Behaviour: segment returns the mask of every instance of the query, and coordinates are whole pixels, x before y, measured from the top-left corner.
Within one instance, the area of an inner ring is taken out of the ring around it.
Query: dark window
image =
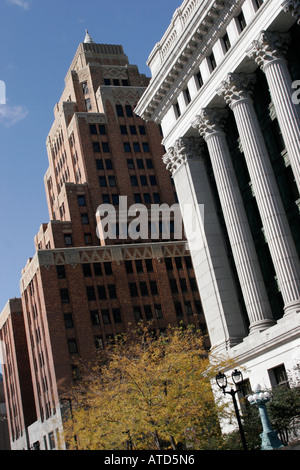
[[[146,164],[148,169],[152,169],[153,167],[153,163],[151,159],[146,159]]]
[[[85,103],[86,111],[88,111],[92,109],[91,101],[89,97],[88,99],[85,100]]]
[[[107,78],[104,79],[104,83],[106,86],[110,86],[111,82],[111,80]]]
[[[119,308],[113,308],[112,310],[113,318],[115,323],[122,323],[122,321],[121,312]]]
[[[70,302],[69,293],[67,288],[63,288],[65,289],[60,289],[60,295],[62,303],[68,303]]]
[[[195,278],[190,278],[190,286],[192,291],[196,291],[198,290],[197,285]]]
[[[119,203],[119,195],[117,194],[112,194],[112,201],[113,205],[118,205]]]
[[[107,187],[107,182],[105,177],[104,176],[100,176],[99,178],[99,182],[101,187]]]
[[[156,177],[154,175],[150,175],[150,182],[151,186],[153,186],[157,185]]]
[[[186,103],[187,104],[189,104],[191,101],[191,96],[188,88],[187,87],[184,91],[184,95]]]
[[[146,130],[144,125],[140,125],[139,127],[139,131],[141,135],[146,135]]]
[[[162,309],[160,304],[155,304],[154,308],[155,310],[155,314],[158,319],[160,318],[164,318],[163,317]]]
[[[78,202],[79,206],[86,206],[86,202],[85,197],[84,195],[80,195],[76,198],[78,198]]]
[[[129,126],[131,136],[132,135],[137,135],[137,132],[136,127],[131,125],[132,126]]]
[[[140,282],[140,288],[142,297],[143,296],[148,296],[148,290],[146,282]]]
[[[96,326],[100,325],[100,321],[99,314],[97,310],[93,310],[91,311],[90,312],[92,325],[95,326]]]
[[[265,0],[254,0],[255,8],[258,9],[263,5],[263,1]]]
[[[106,169],[110,170],[113,169],[113,164],[111,159],[105,159],[105,163]]]
[[[241,12],[237,17],[239,26],[240,26],[240,30],[243,31],[245,29],[246,25],[246,23],[244,15],[242,11]]]
[[[93,150],[95,153],[99,153],[100,151],[100,144],[97,142],[93,142]]]
[[[125,125],[121,125],[120,127],[120,131],[122,135],[126,135],[128,134],[127,130],[127,126]]]
[[[184,306],[185,304],[185,310],[187,315],[189,316],[193,314],[191,303],[190,301],[185,301]]]
[[[181,114],[181,111],[178,103],[177,101],[174,105],[174,109],[176,118],[179,118]]]
[[[93,135],[97,135],[97,129],[96,125],[91,125],[89,126],[90,130],[90,134]]]
[[[147,142],[143,142],[142,144],[143,148],[143,150],[145,153],[149,153],[150,151],[149,144]]]
[[[110,324],[111,322],[110,320],[109,309],[105,309],[101,310],[102,319],[104,324]]]
[[[104,285],[98,285],[97,288],[98,292],[98,296],[100,300],[103,300],[107,298],[106,294],[106,290]]]
[[[141,308],[139,306],[135,306],[133,309],[134,313],[134,317],[136,321],[138,321],[142,320],[142,315]]]
[[[135,203],[142,203],[142,199],[141,194],[137,193],[135,194],[134,195],[134,199]]]
[[[111,262],[106,262],[105,264],[104,262],[104,266],[105,272],[107,275],[111,275],[112,273],[112,267]]]
[[[102,274],[101,264],[99,263],[93,263],[93,267],[95,276],[101,276]]]
[[[217,66],[214,55],[212,52],[209,57],[208,57],[210,65],[211,71],[213,71],[216,67]]]
[[[68,339],[68,347],[69,351],[71,354],[75,354],[78,353],[78,349],[76,340],[74,339]]]
[[[177,269],[183,269],[182,260],[181,258],[175,258],[175,262]]]
[[[153,264],[152,259],[146,259],[145,262],[147,271],[149,272],[153,272]]]
[[[131,153],[131,147],[129,142],[124,142],[124,151],[127,153]]]
[[[88,286],[86,287],[87,297],[89,301],[93,301],[97,299],[96,298],[95,291],[93,286]]]
[[[130,177],[131,183],[131,185],[134,186],[138,186],[137,176],[136,178],[136,176],[132,176]]]
[[[90,277],[92,276],[91,265],[89,264],[84,264],[82,265],[83,271],[83,273],[85,277]]]
[[[109,297],[112,298],[110,299],[117,298],[117,295],[115,285],[111,284],[108,285]]]
[[[104,168],[103,161],[99,159],[96,159],[96,164],[97,170],[103,170]]]
[[[87,225],[89,224],[89,220],[88,215],[87,213],[83,213],[82,212],[81,217],[82,224]]]
[[[182,307],[181,302],[175,302],[174,304],[175,308],[176,316],[182,317],[183,315],[183,311]]]
[[[138,292],[137,288],[136,283],[129,283],[129,286],[130,294],[133,298],[134,297],[138,296]]]
[[[169,281],[171,290],[173,293],[177,293],[178,292],[178,288],[177,284],[176,279],[170,279]]]
[[[92,243],[92,237],[90,233],[85,233],[84,236],[85,244],[87,245],[91,245]]]
[[[197,71],[199,72],[195,75],[196,79],[196,84],[198,89],[200,89],[203,85],[203,81],[202,76],[200,71]]]
[[[116,187],[116,180],[114,176],[108,176],[109,186],[112,187]]]
[[[147,184],[147,179],[145,175],[141,175],[140,177],[141,185],[143,186],[147,186],[148,182]]]
[[[180,279],[180,283],[181,291],[183,292],[187,292],[187,286],[186,279]]]
[[[87,82],[83,82],[82,84],[82,88],[83,92],[84,95],[89,93],[88,85]]]
[[[151,305],[145,305],[144,308],[146,320],[151,320],[153,318],[153,314]]]
[[[140,146],[139,142],[133,142],[133,144],[134,152],[135,152],[139,153],[140,151]]]
[[[222,40],[223,38],[223,42],[226,52],[230,49],[231,46],[229,38],[227,33],[223,36]]]
[[[72,246],[73,244],[72,239],[72,235],[70,234],[64,234],[64,239],[66,247],[67,246]]]
[[[125,106],[126,114],[128,117],[132,117],[133,115],[132,107],[129,105],[127,105]]]
[[[59,265],[56,267],[57,271],[57,275],[58,279],[64,279],[66,278],[65,267],[64,265]]]
[[[127,273],[133,273],[133,268],[132,261],[125,261],[125,268]]]
[[[132,159],[127,159],[127,165],[128,169],[134,169],[134,160]]]
[[[64,314],[64,319],[65,327],[68,329],[73,329],[74,327],[73,318],[71,313],[67,313],[69,314]]]
[[[96,336],[95,339],[95,345],[96,349],[103,349],[103,341],[101,336]]]
[[[138,159],[136,160],[137,166],[138,169],[143,169],[144,167],[144,163],[142,159]]]
[[[117,116],[121,117],[124,116],[123,107],[120,105],[116,105],[116,108]]]
[[[107,131],[106,133],[106,126],[103,124],[99,124],[99,131],[100,135],[106,135]]]
[[[158,293],[157,285],[156,281],[150,281],[150,287],[152,295],[157,295]]]
[[[102,142],[102,149],[104,153],[109,153],[110,151],[108,142]]]
[[[142,260],[135,260],[136,271],[139,272],[137,273],[143,272],[143,265]]]

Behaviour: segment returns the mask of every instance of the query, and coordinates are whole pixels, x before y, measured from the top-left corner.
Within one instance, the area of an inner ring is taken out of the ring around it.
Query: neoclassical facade
[[[239,364],[247,368],[246,377],[251,388],[256,382],[268,388],[296,376],[296,365],[300,363],[300,216],[300,107],[297,93],[300,77],[300,2],[296,0],[185,0],[173,15],[172,21],[161,41],[157,43],[148,60],[152,78],[135,111],[143,118],[161,124],[166,152],[163,159],[174,180],[179,203],[193,205],[199,237],[199,249],[191,251],[211,343],[216,350],[234,356]],[[186,224],[185,228],[188,241],[191,236],[191,227]],[[199,206],[205,207],[202,215]]]

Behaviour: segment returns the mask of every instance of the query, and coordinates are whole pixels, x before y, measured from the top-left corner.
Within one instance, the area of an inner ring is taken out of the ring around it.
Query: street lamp
[[[251,405],[255,405],[258,407],[263,429],[261,436],[262,441],[261,450],[272,450],[284,447],[277,434],[272,428],[271,424],[265,404],[271,400],[271,394],[267,391],[262,391],[261,387],[258,383],[253,390],[253,394],[247,397],[248,400]]]
[[[227,378],[225,374],[220,371],[216,377],[216,382],[220,389],[222,389],[224,395],[227,394],[231,395],[233,402],[236,416],[241,437],[243,449],[248,451],[246,441],[242,424],[238,407],[235,395],[241,390],[239,386],[243,379],[242,373],[236,369],[232,372],[231,376],[234,383],[237,387],[235,391],[232,387],[230,391],[226,391],[227,383]]]

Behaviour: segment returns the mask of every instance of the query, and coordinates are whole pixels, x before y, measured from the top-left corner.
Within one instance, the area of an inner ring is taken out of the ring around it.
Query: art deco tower
[[[84,42],[80,44],[65,79],[65,89],[54,110],[55,120],[47,138],[49,167],[44,177],[50,218],[50,222],[42,225],[35,239],[36,253],[23,270],[21,282],[21,296],[31,373],[36,420],[24,429],[23,421],[17,427],[18,414],[23,415],[22,390],[17,383],[18,399],[6,389],[6,398],[8,405],[16,401],[17,415],[9,414],[11,445],[15,449],[27,447],[49,448],[57,445],[56,432],[61,429],[63,413],[70,405],[68,391],[78,376],[78,362],[89,363],[98,349],[104,347],[108,338],[143,320],[153,322],[153,328],[160,330],[180,322],[193,323],[205,329],[200,299],[189,254],[184,240],[172,240],[172,219],[167,227],[158,219],[154,232],[158,234],[152,241],[150,230],[146,238],[135,240],[129,237],[98,238],[96,227],[96,212],[100,204],[112,204],[117,210],[121,196],[127,196],[128,206],[139,203],[150,209],[151,204],[164,203],[171,207],[176,201],[174,186],[162,160],[165,150],[161,144],[162,137],[159,125],[144,122],[133,110],[148,84],[148,80],[128,59],[120,45],[96,44],[87,33]],[[115,234],[119,234],[124,228],[117,224]],[[8,376],[8,369],[4,366],[4,381]],[[10,317],[6,310],[4,326]],[[164,238],[171,226],[170,237]],[[3,326],[1,333],[3,340],[5,330]]]

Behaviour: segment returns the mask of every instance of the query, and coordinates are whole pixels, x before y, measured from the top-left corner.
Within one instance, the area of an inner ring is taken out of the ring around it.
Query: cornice
[[[216,0],[210,3],[209,8],[203,9],[203,0],[190,0],[182,5],[187,11],[189,6],[194,8],[189,16],[184,12],[182,7],[177,9],[173,19],[173,24],[175,15],[181,20],[177,22],[177,29],[181,29],[181,33],[176,31],[176,26],[170,27],[160,43],[155,46],[148,63],[154,60],[154,55],[159,56],[159,69],[154,73],[147,89],[136,108],[136,113],[146,120],[156,120],[161,116],[178,94],[182,87],[182,83],[186,82],[192,75],[199,64],[210,51],[220,35],[220,31],[224,30],[236,12],[244,2],[244,0]],[[174,50],[175,38],[177,45],[177,54]],[[190,17],[193,12],[193,18]]]

